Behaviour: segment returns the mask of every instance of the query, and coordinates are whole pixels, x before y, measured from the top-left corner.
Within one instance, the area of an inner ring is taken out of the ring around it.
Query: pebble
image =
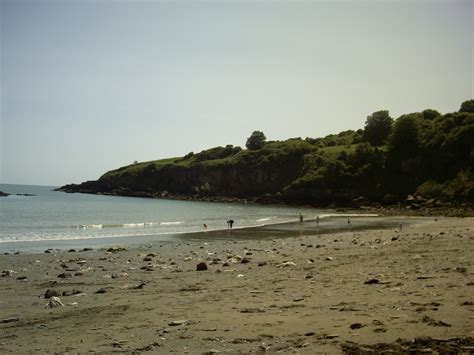
[[[205,262],[201,262],[196,265],[196,269],[197,271],[201,271],[208,270],[208,267],[206,263]]]

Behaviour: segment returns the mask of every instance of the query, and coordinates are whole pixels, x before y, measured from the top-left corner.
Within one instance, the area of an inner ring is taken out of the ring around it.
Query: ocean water
[[[174,236],[184,233],[202,232],[206,223],[208,230],[227,230],[227,220],[234,219],[234,229],[293,221],[297,221],[300,212],[307,218],[314,218],[327,212],[323,210],[282,206],[267,206],[238,203],[212,203],[94,195],[84,194],[70,194],[52,191],[55,186],[36,186],[0,184],[0,190],[12,194],[7,197],[0,197],[0,251],[21,249],[39,242],[46,242],[49,247],[61,246],[68,241],[82,241],[84,246],[88,240],[92,246],[98,240],[116,240],[123,237],[136,238],[147,235],[148,240],[172,240]],[[36,196],[18,196],[14,194],[33,194]]]

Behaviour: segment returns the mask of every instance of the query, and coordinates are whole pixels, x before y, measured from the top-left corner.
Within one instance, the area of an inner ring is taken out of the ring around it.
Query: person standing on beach
[[[300,223],[303,223],[304,218],[303,217],[302,213],[299,214],[299,219]]]
[[[318,226],[319,224],[319,214],[316,218],[316,222]]]
[[[234,222],[235,221],[231,219],[227,221],[228,227],[229,229],[233,229],[232,228]]]

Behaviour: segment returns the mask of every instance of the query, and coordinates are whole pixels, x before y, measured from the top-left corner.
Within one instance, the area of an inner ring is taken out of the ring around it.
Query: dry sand
[[[474,350],[474,271],[472,265],[474,254],[474,218],[428,218],[424,222],[399,229],[346,231],[320,235],[304,235],[278,239],[185,241],[159,245],[86,251],[9,255],[0,255],[0,352],[27,353],[145,352],[164,353],[294,353],[380,351],[386,348],[399,352],[416,348],[423,351],[455,349],[464,354]],[[63,306],[46,308],[45,292],[49,289],[57,291]],[[209,270],[195,271],[198,262],[206,262]],[[76,295],[61,295],[74,290],[82,292]]]

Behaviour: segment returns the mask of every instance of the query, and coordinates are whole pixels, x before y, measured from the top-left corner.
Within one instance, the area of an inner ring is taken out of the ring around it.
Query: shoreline
[[[265,224],[257,226],[239,227],[228,229],[207,230],[178,233],[171,233],[95,238],[71,239],[57,239],[28,241],[0,242],[0,253],[17,253],[17,252],[34,254],[41,253],[46,250],[65,251],[71,249],[96,248],[106,248],[118,245],[135,247],[143,245],[153,245],[161,243],[178,243],[183,241],[220,240],[249,240],[277,238],[289,238],[302,235],[316,235],[347,231],[396,228],[404,224],[422,223],[425,219],[430,221],[431,217],[411,217],[379,216],[375,214],[359,214],[353,213],[333,213],[321,216],[319,224],[315,218],[306,219],[302,224],[297,221],[289,221]],[[347,224],[347,217],[351,217],[351,225]]]
[[[400,232],[399,228],[330,231],[326,234],[309,235],[303,232],[287,238],[239,239],[183,239],[176,243],[161,243],[82,251],[65,251],[36,254],[0,255],[0,351],[17,353],[88,352],[151,352],[160,354],[177,353],[245,353],[256,352],[313,354],[318,351],[337,353],[344,351],[392,350],[398,353],[419,350],[469,352],[474,348],[474,301],[472,294],[474,271],[472,263],[474,232],[474,218],[429,218],[420,223],[406,224]],[[47,290],[56,291],[63,305],[55,308],[45,308]],[[279,226],[280,236],[286,237],[294,226]],[[198,263],[206,263],[207,270],[196,271]]]

